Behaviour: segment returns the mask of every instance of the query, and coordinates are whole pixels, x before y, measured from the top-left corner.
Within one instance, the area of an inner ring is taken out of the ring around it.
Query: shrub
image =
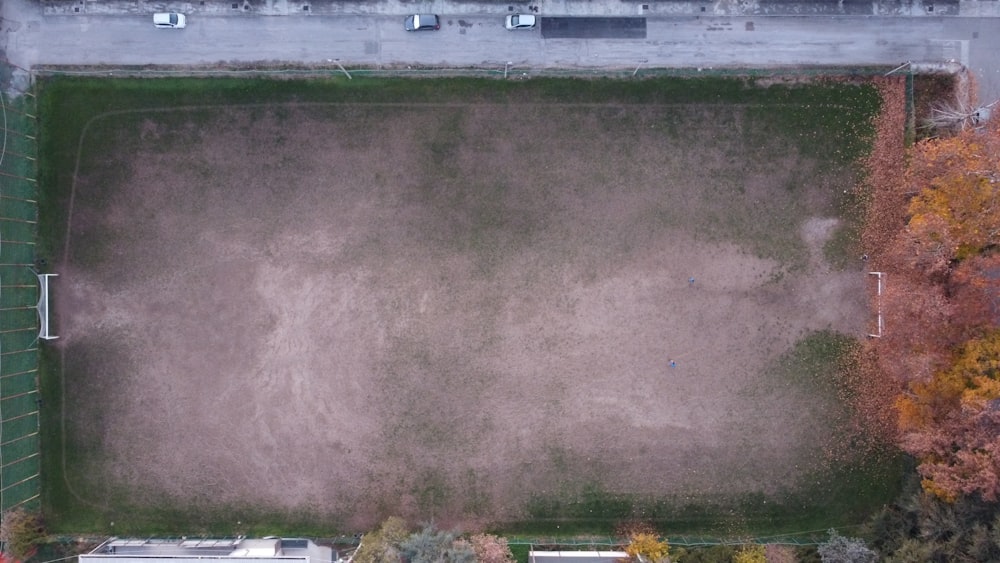
[[[471,537],[470,541],[476,557],[477,563],[514,563],[515,559],[508,545],[506,538],[496,536],[489,534],[478,534]]]
[[[830,530],[830,540],[819,546],[818,550],[823,563],[875,563],[877,558],[876,553],[867,547],[862,539],[839,536],[834,530]]]
[[[46,535],[43,523],[39,514],[26,511],[20,508],[16,508],[7,511],[2,516],[2,522],[0,522],[0,539],[4,544],[4,555],[17,560],[23,560],[33,555],[37,545]]]

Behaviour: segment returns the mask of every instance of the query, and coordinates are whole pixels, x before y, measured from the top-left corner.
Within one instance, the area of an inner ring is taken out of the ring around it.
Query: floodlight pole
[[[341,71],[346,75],[349,80],[352,80],[352,77],[348,71],[342,66],[339,59],[336,59],[336,64]]]
[[[338,59],[327,59],[327,62],[334,62],[339,69],[346,75],[349,80],[352,80],[352,77],[348,71],[341,65],[339,57]]]
[[[911,65],[911,62],[908,61],[891,70],[884,74],[884,76],[888,76]]]
[[[637,66],[634,71],[632,76],[635,77],[643,64],[647,62],[647,60],[645,59],[641,59],[637,65]]]

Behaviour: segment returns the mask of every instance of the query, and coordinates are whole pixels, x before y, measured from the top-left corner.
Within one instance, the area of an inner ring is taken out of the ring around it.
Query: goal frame
[[[51,328],[49,316],[49,277],[58,277],[58,274],[37,274],[39,285],[39,300],[37,306],[40,326],[38,338],[44,340],[52,340],[60,338],[56,335],[51,334]]]
[[[873,271],[869,271],[867,275],[876,277],[876,294],[875,299],[876,325],[876,332],[869,331],[867,335],[870,338],[882,338],[884,334],[884,323],[881,304],[881,297],[884,289],[886,276],[885,272]]]

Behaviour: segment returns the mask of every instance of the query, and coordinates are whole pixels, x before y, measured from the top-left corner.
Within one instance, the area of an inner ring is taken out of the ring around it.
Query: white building
[[[111,538],[90,552],[79,556],[80,563],[335,563],[339,559],[332,548],[320,546],[307,539],[281,539],[277,538],[255,539],[238,538],[220,539],[133,539]]]

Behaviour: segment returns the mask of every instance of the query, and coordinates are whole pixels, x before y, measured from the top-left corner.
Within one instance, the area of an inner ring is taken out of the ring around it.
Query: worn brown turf
[[[77,184],[69,256],[56,306],[65,354],[67,436],[80,464],[70,483],[98,505],[104,494],[126,491],[140,499],[314,510],[362,527],[388,513],[465,524],[522,516],[526,499],[594,486],[608,491],[694,499],[775,490],[825,463],[827,415],[832,401],[773,378],[768,367],[807,332],[828,328],[861,335],[866,321],[864,276],[830,269],[821,248],[837,227],[834,202],[851,181],[850,172],[825,172],[782,139],[748,143],[742,108],[524,106],[499,105],[282,107],[222,113],[168,112],[95,127],[93,135],[120,134],[119,154],[84,154]]]

